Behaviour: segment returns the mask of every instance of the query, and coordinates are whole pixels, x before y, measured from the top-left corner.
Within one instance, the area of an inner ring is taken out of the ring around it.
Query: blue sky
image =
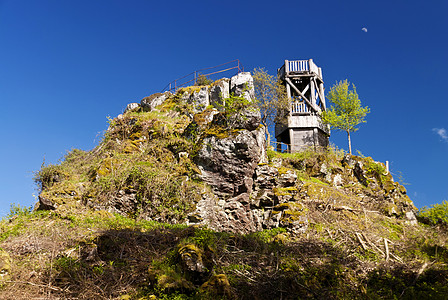
[[[138,102],[144,97],[161,90],[168,82],[196,70],[239,58],[246,70],[262,66],[274,75],[285,59],[312,59],[323,70],[326,92],[337,81],[347,79],[355,84],[362,104],[372,108],[367,120],[352,137],[353,148],[379,161],[389,161],[396,180],[402,173],[410,197],[418,207],[438,203],[448,198],[447,172],[448,168],[448,97],[445,88],[448,81],[448,2],[444,0],[418,1],[325,1],[183,1],[45,0],[0,0],[0,97],[2,113],[0,156],[0,215],[8,214],[10,203],[29,206],[35,203],[35,187],[32,178],[43,162],[56,163],[68,150],[75,148],[90,150],[98,143],[107,126],[107,116],[114,117],[122,112],[128,102]],[[345,133],[333,132],[330,141],[341,148],[348,149]]]

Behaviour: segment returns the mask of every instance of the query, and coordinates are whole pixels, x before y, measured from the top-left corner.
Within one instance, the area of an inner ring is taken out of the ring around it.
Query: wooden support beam
[[[316,78],[313,78],[314,81],[316,85],[318,94],[321,102],[322,104],[322,110],[325,111],[326,109],[325,100],[323,92],[323,84],[317,84],[317,82]]]
[[[298,88],[294,86],[294,85],[289,78],[285,77],[285,81],[287,82],[289,86],[293,88],[295,92],[297,92],[305,101],[310,107],[313,111],[317,113],[318,111],[306,96],[300,92]]]
[[[325,112],[326,108],[326,104],[324,92],[324,88],[323,83],[320,83],[319,85],[319,89],[321,97],[322,97],[321,100],[323,105],[323,109]]]
[[[286,84],[287,96],[289,100],[290,103],[289,103],[291,106],[291,98],[292,100],[291,94],[291,90],[289,84]],[[291,109],[289,109],[289,110],[289,114],[291,117],[292,113]],[[286,80],[286,75],[285,78]]]
[[[309,86],[308,84],[302,92],[303,95],[305,95],[309,88]]]
[[[315,83],[314,76],[310,81],[311,93],[310,91],[311,96],[311,99],[310,99],[313,104],[317,106],[317,101],[315,91]]]

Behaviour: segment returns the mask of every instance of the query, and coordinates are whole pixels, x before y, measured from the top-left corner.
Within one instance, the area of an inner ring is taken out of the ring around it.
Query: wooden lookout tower
[[[296,60],[290,61],[286,60],[283,66],[277,71],[281,81],[285,84],[287,93],[290,103],[287,121],[282,124],[276,124],[275,129],[275,136],[277,140],[277,150],[281,151],[281,143],[288,145],[288,152],[296,152],[309,147],[324,147],[328,146],[330,132],[329,127],[321,122],[321,112],[326,110],[322,74],[322,70],[314,63],[312,59],[307,60]]]

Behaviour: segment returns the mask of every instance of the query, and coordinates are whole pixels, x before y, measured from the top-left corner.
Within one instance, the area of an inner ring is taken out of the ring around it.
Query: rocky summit
[[[109,127],[99,145],[91,151],[71,150],[59,164],[43,166],[34,176],[41,191],[33,211],[18,207],[12,208],[11,217],[1,222],[1,299],[30,299],[36,296],[48,299],[312,299],[394,299],[398,297],[409,299],[427,296],[442,300],[446,293],[448,252],[446,230],[444,226],[432,227],[422,224],[404,186],[394,180],[384,164],[369,157],[350,155],[335,148],[312,148],[296,153],[279,153],[268,147],[250,73],[241,73],[229,79],[224,78],[208,84],[181,88],[175,93],[156,93],[126,106],[123,114],[109,120]]]

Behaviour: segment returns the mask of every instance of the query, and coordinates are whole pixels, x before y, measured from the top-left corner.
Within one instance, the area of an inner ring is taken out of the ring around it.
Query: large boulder
[[[255,99],[254,92],[254,86],[253,79],[250,73],[251,72],[242,72],[232,77],[230,81],[230,92],[234,94],[236,96],[242,96],[246,98],[248,100],[253,100]]]
[[[264,131],[262,127],[253,131],[244,129],[237,132],[236,135],[231,134],[227,137],[223,138],[219,138],[214,135],[207,136],[203,140],[202,146],[195,160],[202,173],[203,180],[213,187],[214,191],[220,194],[226,194],[231,196],[235,196],[239,194],[252,191],[253,178],[255,169],[259,162],[263,160],[262,156],[264,153],[264,144],[259,136],[264,136]]]
[[[150,111],[154,110],[157,106],[161,105],[166,99],[172,95],[169,91],[164,93],[157,93],[147,97],[143,98],[140,103],[141,108],[145,111]]]
[[[213,83],[210,88],[210,104],[212,105],[220,111],[224,110],[225,103],[224,99],[229,97],[230,95],[230,80],[227,78],[223,78]]]
[[[188,101],[188,103],[192,104],[193,108],[193,113],[198,113],[203,111],[210,105],[209,96],[209,87],[207,86],[200,86],[202,87],[198,87],[197,86],[198,90],[193,90],[193,91],[190,95]],[[197,87],[192,87],[195,88]]]
[[[138,103],[129,103],[126,107],[124,111],[124,113],[127,113],[128,112],[137,110],[140,106]]]

